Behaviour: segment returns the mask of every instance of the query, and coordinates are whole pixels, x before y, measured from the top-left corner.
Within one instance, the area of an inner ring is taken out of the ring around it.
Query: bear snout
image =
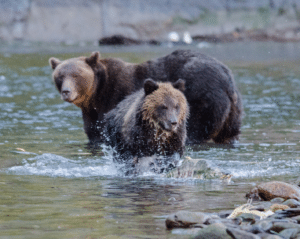
[[[72,103],[78,96],[78,92],[77,92],[76,88],[72,79],[65,79],[62,85],[60,93],[61,93],[61,99],[68,102]]]
[[[70,89],[64,89],[63,91],[62,89],[61,96],[63,100],[64,100],[68,99],[71,93]]]
[[[176,119],[171,120],[170,122],[172,130],[175,131],[177,127],[178,123],[177,117]]]
[[[174,118],[174,119],[169,120],[165,121],[161,121],[160,124],[161,128],[164,130],[171,132],[171,131],[175,131],[177,127],[178,123],[177,119]]]

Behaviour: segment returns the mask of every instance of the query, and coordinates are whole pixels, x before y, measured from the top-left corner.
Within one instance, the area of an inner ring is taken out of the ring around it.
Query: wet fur
[[[102,122],[105,113],[111,110],[128,95],[142,88],[144,80],[148,78],[152,78],[161,82],[174,82],[181,78],[185,80],[186,84],[185,95],[190,106],[190,117],[187,124],[188,138],[188,143],[200,143],[212,139],[217,143],[231,143],[239,138],[243,110],[241,98],[240,94],[235,84],[231,71],[223,64],[215,59],[195,51],[185,50],[177,50],[171,54],[157,59],[148,61],[140,64],[130,64],[118,59],[111,58],[101,59],[99,53],[94,53],[89,57],[82,57],[70,59],[61,62],[54,58],[50,58],[49,62],[54,70],[53,75],[55,83],[58,76],[71,77],[82,86],[77,88],[81,95],[85,95],[82,100],[77,106],[81,108],[84,122],[84,129],[91,143],[104,141],[101,135],[104,126]],[[80,83],[85,76],[80,75],[80,71],[84,71],[93,72],[93,78],[85,79],[86,87]],[[76,62],[82,62],[75,66],[77,74],[74,76],[73,72],[68,70],[67,65]],[[58,68],[63,62],[66,68]]]
[[[186,138],[186,122],[189,112],[188,105],[183,93],[175,88],[169,83],[158,83],[158,89],[146,96],[144,89],[142,89],[127,97],[117,105],[117,107],[106,114],[105,119],[106,126],[105,135],[106,135],[108,144],[115,148],[122,160],[125,161],[133,157],[145,157],[155,155],[162,155],[169,156],[175,153],[183,154]],[[174,130],[168,131],[164,130],[158,123],[160,119],[153,118],[157,111],[159,106],[165,102],[166,97],[170,97],[175,103],[180,105],[180,110],[178,116],[178,123]]]

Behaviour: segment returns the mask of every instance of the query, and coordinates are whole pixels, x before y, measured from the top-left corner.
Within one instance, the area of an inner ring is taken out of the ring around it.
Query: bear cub
[[[105,134],[108,144],[115,148],[118,154],[118,160],[122,162],[130,162],[137,163],[143,157],[148,157],[153,155],[170,157],[176,153],[183,154],[185,146],[186,136],[186,123],[189,113],[189,109],[187,101],[183,93],[185,86],[185,81],[180,79],[173,83],[160,83],[156,82],[151,79],[147,79],[144,83],[144,88],[128,96],[122,101],[112,110],[105,115],[104,119],[105,125]]]

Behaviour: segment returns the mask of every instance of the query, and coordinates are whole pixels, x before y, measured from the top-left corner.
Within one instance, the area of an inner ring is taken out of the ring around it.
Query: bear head
[[[157,129],[159,129],[167,133],[176,132],[179,126],[186,122],[189,112],[187,101],[183,93],[185,89],[185,84],[184,80],[180,79],[173,83],[158,83],[150,79],[146,79],[144,83],[145,99],[142,108],[143,119],[149,122]]]
[[[49,59],[49,63],[53,70],[52,78],[57,88],[61,95],[61,99],[66,101],[72,103],[81,108],[86,107],[89,105],[91,97],[95,92],[97,88],[97,81],[95,81],[95,76],[99,75],[99,72],[104,72],[104,66],[100,62],[100,52],[93,52],[90,57],[83,57],[73,58],[62,61],[56,58],[52,57]]]

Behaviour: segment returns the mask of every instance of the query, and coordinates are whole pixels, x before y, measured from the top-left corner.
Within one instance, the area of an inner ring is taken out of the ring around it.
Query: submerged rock
[[[220,178],[226,176],[227,176],[227,174],[226,174],[222,172],[217,168],[213,168],[209,166],[206,160],[202,159],[197,159],[185,158],[181,165],[172,170],[167,173],[166,177],[181,178],[186,178],[207,179],[211,179]],[[230,181],[230,179],[231,175],[229,175],[228,176]]]

